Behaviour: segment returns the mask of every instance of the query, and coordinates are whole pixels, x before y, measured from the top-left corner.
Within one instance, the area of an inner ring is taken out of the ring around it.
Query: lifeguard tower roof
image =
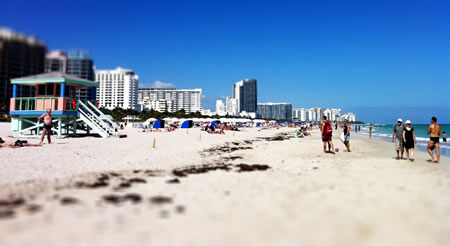
[[[98,83],[93,81],[87,80],[71,75],[60,72],[49,72],[51,73],[46,73],[29,76],[20,78],[12,79],[10,84],[32,85],[36,85],[50,83],[66,83],[66,85],[80,87],[99,87]]]

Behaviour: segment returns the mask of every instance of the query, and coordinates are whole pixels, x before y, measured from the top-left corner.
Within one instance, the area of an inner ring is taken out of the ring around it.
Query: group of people
[[[406,149],[407,160],[414,161],[414,147],[417,142],[415,134],[414,129],[411,125],[412,124],[410,120],[407,120],[404,126],[402,119],[398,119],[396,127],[394,126],[392,137],[392,141],[395,142],[395,148],[397,156],[396,159],[398,160],[403,159],[404,153]],[[401,152],[401,157],[399,156]]]
[[[311,136],[311,133],[307,131],[307,127],[301,126],[299,130],[297,132],[297,137],[301,137],[302,139],[302,137]]]
[[[320,128],[322,136],[323,148],[324,153],[330,153],[335,154],[336,148],[335,150],[334,145],[332,140],[332,136],[333,128],[330,122],[328,121],[326,116],[323,116],[323,123],[321,124],[321,128]],[[346,148],[346,152],[351,152],[350,147],[350,134],[351,130],[350,125],[347,119],[345,119],[343,124],[342,126],[343,130],[343,134],[341,138]],[[335,126],[335,129],[337,129],[337,126]],[[328,147],[328,152],[327,149],[327,145]]]
[[[210,124],[205,126],[205,131],[211,134],[225,134],[224,129],[225,129],[225,125],[221,124],[216,124],[218,125],[212,124]]]
[[[397,124],[394,128],[392,136],[392,141],[395,142],[395,147],[397,155],[396,159],[398,160],[403,159],[404,152],[406,151],[407,160],[414,161],[414,147],[417,142],[415,134],[414,129],[411,125],[411,121],[407,120],[403,126],[402,119],[398,119]],[[441,126],[437,122],[437,118],[432,116],[431,123],[428,127],[427,134],[430,134],[430,139],[427,145],[427,150],[432,159],[430,160],[434,163],[440,163],[440,149],[439,151],[440,144]],[[446,134],[447,133],[443,132],[443,142],[447,142],[446,138]],[[432,152],[435,151],[436,155]]]
[[[407,120],[403,126],[403,119],[398,119],[397,123],[394,127],[392,135],[392,140],[395,144],[395,148],[397,155],[396,159],[398,160],[403,159],[404,152],[406,152],[406,159],[414,162],[414,149],[417,142],[415,133],[410,120]],[[440,163],[440,153],[439,149],[440,145],[441,125],[437,124],[437,118],[432,116],[431,122],[426,133],[430,135],[430,139],[427,146],[427,150],[432,159],[430,160],[435,163]],[[322,134],[323,149],[324,153],[335,153],[335,151],[332,139],[332,134],[333,128],[330,122],[328,121],[325,115],[320,129]],[[348,120],[344,120],[344,124],[342,125],[343,131],[341,138],[342,141],[346,147],[346,152],[351,152],[350,147],[350,133],[351,129]],[[371,123],[369,126],[369,137],[371,137],[373,127]],[[446,133],[443,131],[443,142],[447,142]],[[356,126],[355,128],[355,133],[359,130]],[[435,151],[436,155],[432,152]]]

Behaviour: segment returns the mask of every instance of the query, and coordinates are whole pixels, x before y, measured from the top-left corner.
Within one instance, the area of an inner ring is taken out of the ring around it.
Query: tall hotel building
[[[298,121],[306,121],[307,119],[307,110],[304,108],[295,108],[297,109],[293,109],[292,115],[294,120],[295,118]]]
[[[45,63],[45,72],[61,72],[76,76],[91,81],[95,81],[95,77],[94,64],[93,60],[89,57],[89,53],[87,51],[79,50],[70,50],[67,56],[66,52],[58,51],[52,51],[47,53]],[[88,98],[92,98],[92,94],[96,92],[94,88],[85,88],[77,90],[77,98],[84,100]]]
[[[5,29],[0,28],[0,111],[7,112],[9,108],[9,103],[12,96],[12,88],[10,80],[15,78],[44,73],[45,56],[47,51],[46,45],[42,42],[32,37]],[[19,97],[24,96],[30,97],[35,95],[35,88],[33,87],[19,85],[17,93]]]
[[[99,83],[99,87],[97,89],[97,99],[100,107],[104,107],[108,109],[113,109],[117,107],[125,109],[136,109],[136,107],[138,96],[138,77],[133,70],[125,69],[119,67],[114,70],[95,70],[95,76],[96,80],[95,81]]]
[[[182,109],[187,113],[201,112],[202,108],[202,89],[186,89],[164,88],[138,88],[138,104],[137,111],[146,111],[153,110],[161,112],[174,112],[178,111]]]
[[[87,51],[79,50],[71,50],[68,54],[66,73],[68,74],[77,76],[77,77],[92,81],[95,81],[95,77],[94,64],[93,60],[89,57],[89,53]],[[90,98],[95,91],[94,87],[92,88],[83,88],[77,90],[77,98],[81,99],[85,99]]]
[[[258,103],[257,116],[257,117],[265,119],[271,119],[278,120],[291,121],[292,119],[292,104],[286,103]]]
[[[238,111],[240,112],[255,113],[257,112],[257,80],[255,79],[247,79],[236,82],[233,86],[233,91],[232,98],[237,99],[238,105]]]

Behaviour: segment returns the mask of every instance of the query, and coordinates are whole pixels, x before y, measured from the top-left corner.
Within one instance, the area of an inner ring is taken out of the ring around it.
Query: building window
[[[48,84],[42,84],[38,85],[38,96],[53,96],[54,84],[52,83]]]

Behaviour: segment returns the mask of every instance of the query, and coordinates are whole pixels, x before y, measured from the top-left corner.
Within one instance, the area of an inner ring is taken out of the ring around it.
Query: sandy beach
[[[54,144],[20,149],[1,148],[0,197],[0,245],[286,245],[448,245],[450,241],[450,164],[449,157],[441,157],[441,164],[431,164],[427,153],[416,150],[416,161],[396,160],[393,143],[352,134],[352,153],[342,152],[344,145],[338,140],[339,130],[335,134],[334,144],[342,150],[334,155],[322,153],[322,145],[318,131],[313,131],[312,137],[297,138],[293,128],[264,130],[248,129],[244,132],[228,132],[224,135],[207,134],[199,129],[179,130],[169,133],[144,133],[132,127],[123,131],[129,137],[108,139],[89,137],[54,139]],[[7,141],[14,141],[8,123],[0,123],[0,136]]]

